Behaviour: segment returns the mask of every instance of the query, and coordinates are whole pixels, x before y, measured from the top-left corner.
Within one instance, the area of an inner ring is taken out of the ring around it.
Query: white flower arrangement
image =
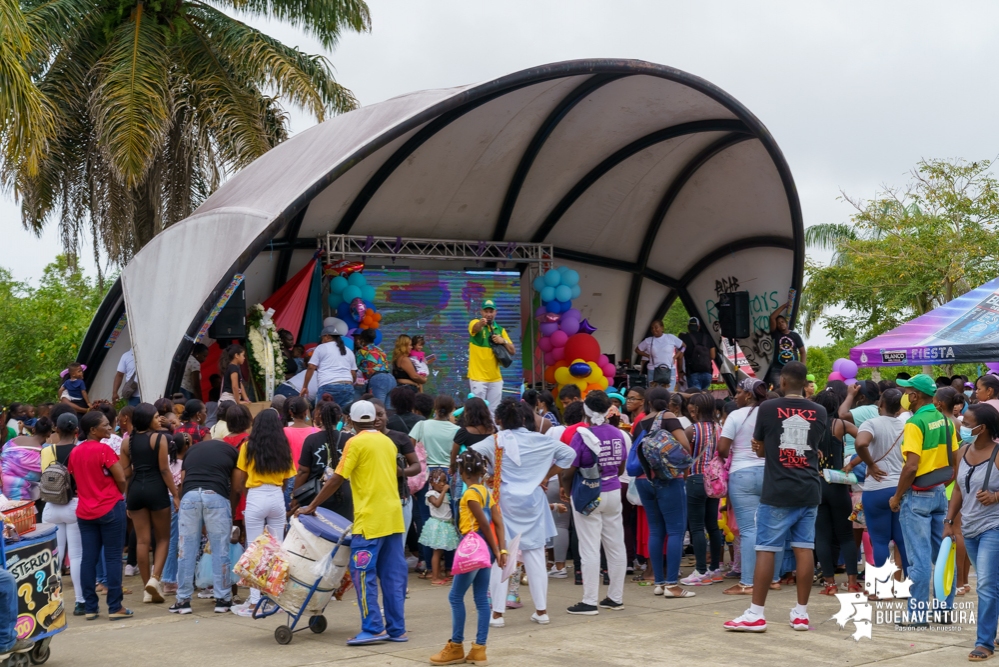
[[[276,369],[283,366],[283,358],[281,354],[280,340],[272,318],[274,313],[272,309],[265,310],[261,304],[256,304],[250,310],[247,319],[249,325],[248,338],[251,366],[255,379],[261,386],[265,399],[269,401],[273,398],[276,381]]]

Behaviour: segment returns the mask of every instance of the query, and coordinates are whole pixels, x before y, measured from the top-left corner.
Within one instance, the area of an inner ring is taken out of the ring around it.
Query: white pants
[[[271,484],[266,484],[261,486],[248,489],[244,516],[247,544],[248,545],[263,533],[265,525],[271,534],[277,538],[279,542],[283,541],[286,519],[284,497],[282,488]],[[260,599],[260,591],[251,587],[250,602],[255,605]]]
[[[494,413],[502,399],[503,381],[489,382],[470,381],[470,390],[473,395],[486,401],[491,412]]]
[[[532,599],[536,610],[547,610],[547,599],[548,579],[545,552],[544,548],[521,550],[521,559],[524,565],[524,570],[528,578],[528,584]],[[501,582],[502,572],[497,563],[493,563],[490,579],[490,593],[492,601],[492,612],[501,614],[505,613],[508,590],[509,580]],[[518,554],[510,553],[507,558],[516,558]]]
[[[587,517],[574,510],[574,521],[577,534],[583,582],[583,603],[596,606],[598,602],[600,575],[600,548],[602,543],[608,566],[609,584],[607,595],[614,602],[623,603],[623,591],[626,572],[626,554],[623,531],[621,496],[620,489],[601,493],[599,506]]]
[[[41,519],[45,523],[57,525],[57,572],[61,570],[67,547],[70,563],[70,572],[77,603],[85,603],[80,579],[82,564],[82,543],[76,513],[78,498],[73,498],[68,504],[62,505],[46,503]]]

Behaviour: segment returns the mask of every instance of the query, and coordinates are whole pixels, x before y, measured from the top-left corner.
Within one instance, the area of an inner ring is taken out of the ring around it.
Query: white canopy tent
[[[804,253],[801,208],[787,163],[765,126],[739,102],[707,81],[670,67],[632,60],[582,60],[540,66],[477,85],[412,93],[358,109],[297,134],[232,177],[191,216],[156,236],[125,268],[94,319],[80,352],[94,397],[109,396],[117,360],[132,344],[144,397],[151,398],[175,389],[198,330],[235,273],[245,274],[248,304],[261,302],[309,260],[325,233],[546,243],[554,246],[556,261],[580,271],[583,294],[574,304],[597,325],[602,350],[627,357],[652,321],[662,317],[676,298],[717,333],[716,300],[722,291],[750,290],[754,323],[752,339],[740,342],[752,364],[765,372],[772,352],[766,332],[768,314],[782,303],[789,287],[801,288]],[[110,348],[106,341],[125,310],[127,329]]]

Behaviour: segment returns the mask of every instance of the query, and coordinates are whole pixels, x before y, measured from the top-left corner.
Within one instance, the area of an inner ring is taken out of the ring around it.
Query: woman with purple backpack
[[[724,575],[720,566],[723,544],[721,531],[718,526],[719,497],[709,497],[705,485],[705,466],[714,458],[721,430],[714,418],[715,411],[714,400],[710,394],[698,393],[690,397],[688,407],[692,423],[686,430],[686,435],[691,444],[691,456],[693,461],[685,480],[688,518],[695,559],[695,570],[680,582],[685,586],[701,586],[723,581]],[[707,543],[705,531],[710,542],[710,562],[707,557]]]

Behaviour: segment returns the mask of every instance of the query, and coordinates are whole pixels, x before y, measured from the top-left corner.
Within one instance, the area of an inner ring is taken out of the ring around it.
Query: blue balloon
[[[353,320],[349,303],[345,302],[341,302],[337,307],[337,317],[343,320],[349,324]]]
[[[563,265],[564,266],[556,267],[556,270],[560,272],[561,274],[565,274],[567,272],[572,270],[568,267]]]
[[[547,285],[540,291],[541,300],[544,302],[556,301],[556,288]]]
[[[560,309],[559,313],[564,313],[569,311],[572,307],[571,301],[565,300],[567,301],[562,301],[558,301]]]
[[[361,288],[361,298],[366,302],[373,302],[376,296],[376,291],[374,287],[369,285],[366,285]]]
[[[546,285],[544,275],[536,277],[532,284],[533,289],[537,292],[541,292]]]
[[[579,283],[580,275],[574,270],[570,269],[563,273],[561,284],[571,287],[576,285]]]
[[[547,312],[557,314],[561,313],[561,307],[558,301],[552,300],[544,303]]]
[[[556,269],[552,269],[547,271],[544,276],[546,285],[553,287],[557,287],[561,282],[561,275]]]
[[[592,369],[587,362],[578,362],[570,365],[569,369],[571,376],[578,378],[584,378],[589,377],[592,372]]]
[[[330,307],[336,309],[339,305],[343,303],[341,295],[334,293],[330,293],[328,297],[328,303]]]
[[[367,284],[366,278],[362,273],[353,272],[347,279],[350,285],[361,287],[368,285]]]
[[[563,284],[555,288],[555,296],[558,301],[565,302],[571,301],[572,295],[572,289],[568,286]]]
[[[375,330],[375,335],[374,344],[379,346],[382,340],[382,333],[380,328]]]
[[[348,279],[342,276],[335,276],[330,282],[330,289],[331,293],[341,294],[349,285]]]
[[[347,349],[354,350],[354,342],[353,337],[349,336],[344,336],[343,339],[345,345]]]
[[[581,287],[577,284],[571,287],[572,294],[571,298],[576,299],[580,297],[581,293]]]
[[[361,297],[361,288],[354,285],[349,286],[343,291],[342,296],[345,302],[349,303],[355,299]]]

